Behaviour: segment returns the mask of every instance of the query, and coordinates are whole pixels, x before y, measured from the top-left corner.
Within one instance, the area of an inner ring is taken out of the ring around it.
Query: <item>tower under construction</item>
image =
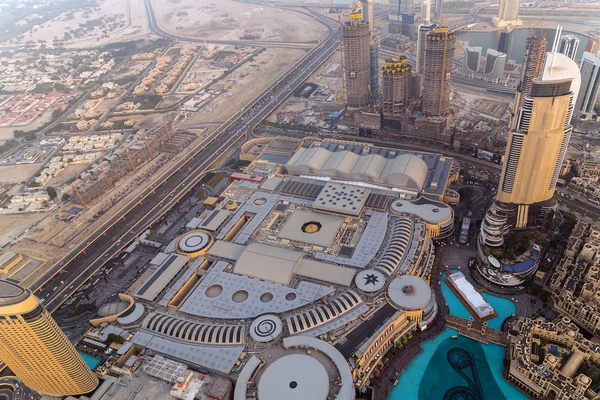
[[[409,109],[417,95],[417,88],[418,76],[412,73],[412,67],[409,65],[405,56],[402,56],[398,59],[389,59],[385,61],[385,65],[381,71],[381,106],[384,119],[397,119],[402,117]]]
[[[539,38],[530,32],[526,42],[525,52],[519,87],[517,91],[517,97],[515,103],[518,107],[522,106],[524,97],[530,93],[533,85],[533,79],[541,77],[543,70],[545,61],[547,42],[545,37]]]
[[[369,24],[362,20],[362,16],[360,12],[353,12],[350,16],[350,20],[342,25],[342,36],[344,79],[347,106],[358,108],[369,105],[371,101],[370,89],[371,81],[371,34]]]
[[[425,56],[423,79],[422,111],[426,116],[437,117],[444,117],[449,114],[450,106],[450,97],[454,54],[457,35],[452,31],[445,27],[439,27],[428,33],[426,37]]]

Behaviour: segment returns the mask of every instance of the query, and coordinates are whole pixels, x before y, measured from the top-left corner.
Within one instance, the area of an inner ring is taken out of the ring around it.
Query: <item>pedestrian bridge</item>
[[[458,330],[461,335],[485,344],[494,343],[505,347],[507,343],[506,335],[501,331],[489,327],[486,322],[481,323],[476,321],[472,318],[468,319],[461,318],[454,315],[448,315],[446,318],[446,325],[451,328]]]

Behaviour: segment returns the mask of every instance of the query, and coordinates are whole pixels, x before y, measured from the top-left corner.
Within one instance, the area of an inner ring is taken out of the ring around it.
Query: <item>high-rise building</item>
[[[425,63],[425,59],[426,51],[425,53],[426,46],[426,42],[427,34],[433,31],[436,26],[435,24],[427,24],[423,25],[420,25],[418,29],[417,48],[416,71],[417,75],[419,75],[422,81],[422,77],[424,70]]]
[[[507,59],[507,55],[490,48],[487,49],[486,56],[486,60],[484,74],[485,77],[492,80],[502,79],[504,76],[504,71]]]
[[[435,29],[427,34],[426,38],[425,61],[423,79],[422,112],[427,116],[442,117],[448,115],[450,108],[450,97],[454,54],[457,35],[452,31],[445,27],[435,28]]]
[[[434,8],[434,12],[433,21],[438,22],[442,17],[442,12],[443,0],[435,0]]]
[[[576,36],[572,35],[565,35],[560,37],[559,53],[563,54],[570,58],[574,60],[576,59],[577,53],[579,47],[580,41]]]
[[[375,29],[374,28],[374,11],[373,0],[361,0],[362,16],[362,20],[367,23],[368,23],[371,30]]]
[[[513,41],[514,35],[512,26],[507,26],[500,34],[497,50],[502,53],[509,55],[512,48]]]
[[[422,24],[429,24],[431,21],[431,0],[424,0],[421,7],[421,20]]]
[[[520,0],[500,0],[498,13],[497,17],[494,17],[493,20],[494,25],[499,27],[508,26],[522,25],[522,21],[518,18],[519,14]]]
[[[593,38],[588,40],[588,45],[587,43],[586,51],[594,55],[597,55],[600,51],[600,36],[596,36]]]
[[[371,38],[370,49],[370,95],[373,97],[369,100],[373,101],[378,99],[379,91],[379,47],[380,43],[379,36],[373,34]]]
[[[580,65],[581,81],[581,86],[575,107],[578,112],[585,115],[588,117],[595,115],[594,108],[600,89],[600,56],[588,52],[584,52]]]
[[[402,15],[407,14],[414,14],[414,0],[389,0],[389,11],[388,18],[392,21],[401,21]]]
[[[528,94],[531,90],[533,78],[540,78],[542,74],[545,62],[547,42],[545,38],[546,37],[538,38],[530,32],[526,42],[524,58],[518,92]],[[521,103],[520,98],[516,103],[518,108]]]
[[[479,243],[494,247],[504,244],[504,236],[511,228],[524,228],[540,225],[551,210],[557,206],[553,197],[561,166],[565,156],[572,130],[571,120],[580,86],[580,74],[576,63],[566,56],[556,52],[556,41],[552,52],[547,55],[541,78],[534,78],[529,93],[524,94],[524,98],[509,136],[504,162],[496,199],[488,211],[481,227]]]
[[[361,107],[369,105],[371,100],[369,88],[371,84],[371,33],[368,23],[364,22],[360,14],[350,14],[350,20],[342,25],[342,41],[344,66],[344,80],[347,105],[351,107]]]
[[[51,316],[40,302],[30,291],[10,282],[0,280],[0,357],[23,383],[40,394],[60,397],[71,395],[88,393],[94,390],[98,383],[98,379],[85,363]]]
[[[465,48],[463,71],[466,74],[470,74],[477,73],[480,68],[480,63],[482,51],[482,48],[478,46],[469,46]]]
[[[417,96],[418,91],[417,86],[418,79],[417,75],[411,73],[412,69],[406,57],[404,55],[398,59],[389,59],[385,61],[385,65],[381,71],[381,99],[382,111],[384,119],[397,119],[403,116],[410,109],[409,107]]]

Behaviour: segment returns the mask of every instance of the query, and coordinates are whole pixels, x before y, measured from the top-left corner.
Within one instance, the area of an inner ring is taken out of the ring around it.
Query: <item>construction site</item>
[[[172,132],[169,126],[171,122],[167,116],[162,125],[148,132],[141,130],[129,138],[128,144],[119,139],[119,146],[109,155],[104,155],[76,178],[70,185],[78,201],[82,206],[87,207],[96,199],[101,197],[110,190],[123,178],[134,172],[153,159],[160,158],[164,163],[193,142],[197,138],[194,134],[187,132]]]

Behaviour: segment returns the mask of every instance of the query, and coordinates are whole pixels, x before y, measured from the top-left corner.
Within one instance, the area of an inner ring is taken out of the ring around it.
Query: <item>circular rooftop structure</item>
[[[358,289],[366,293],[371,293],[379,291],[384,287],[386,280],[384,275],[380,271],[374,270],[363,270],[356,274],[355,279],[355,283]]]
[[[278,359],[268,366],[258,382],[258,397],[262,400],[307,400],[305,399],[317,400],[326,399],[329,392],[329,376],[324,366],[316,358],[303,354],[290,354]]]
[[[207,232],[199,230],[195,230],[187,233],[180,237],[177,242],[177,249],[180,253],[188,256],[193,258],[204,255],[210,246],[212,242],[212,238]]]
[[[6,306],[16,304],[24,300],[29,296],[29,292],[20,286],[11,282],[0,280],[0,306]]]
[[[391,281],[388,287],[388,298],[391,304],[397,308],[403,310],[415,311],[425,309],[432,300],[432,291],[428,284],[422,279],[415,276],[405,275]]]
[[[250,327],[250,334],[253,340],[257,342],[264,343],[270,342],[277,339],[281,336],[282,330],[282,322],[280,318],[274,315],[263,315],[253,321]]]

